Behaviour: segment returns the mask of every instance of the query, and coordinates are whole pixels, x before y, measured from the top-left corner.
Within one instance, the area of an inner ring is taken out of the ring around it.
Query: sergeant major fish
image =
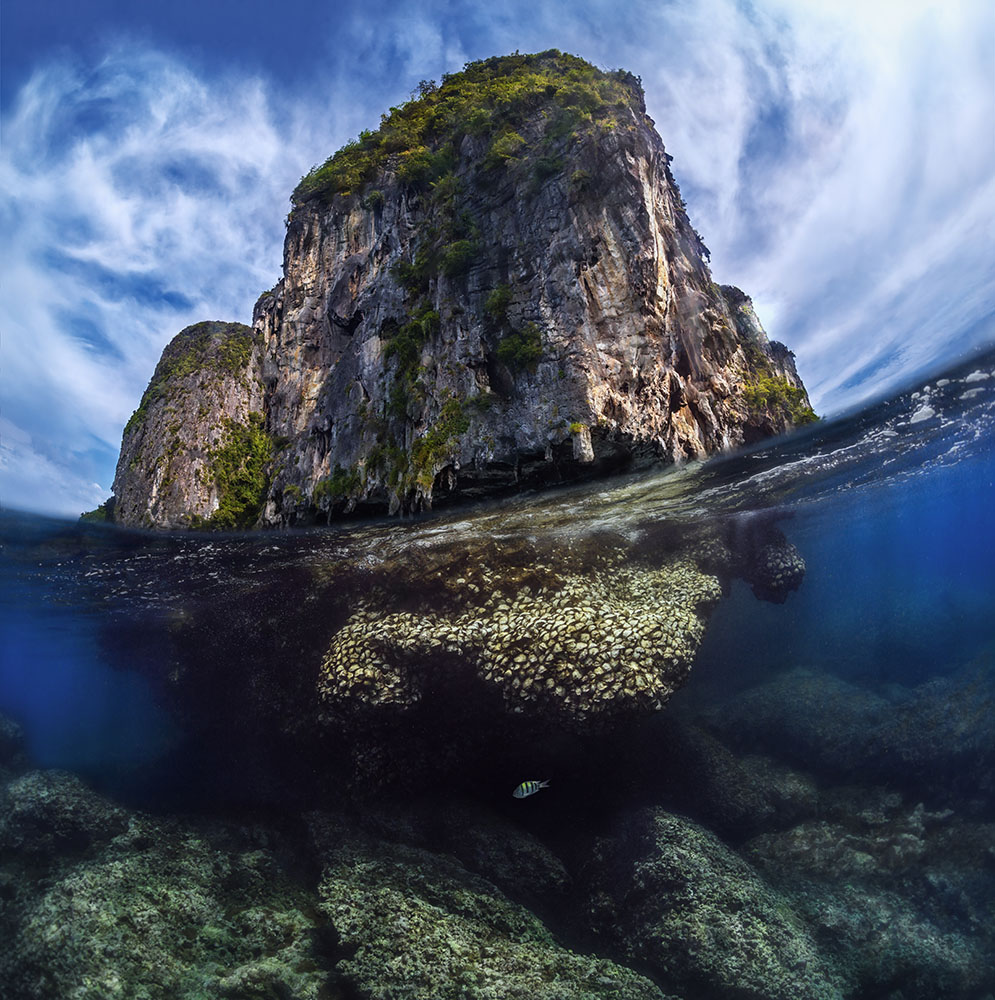
[[[539,781],[532,780],[523,782],[516,787],[512,793],[514,798],[524,798],[534,794],[543,788],[549,787],[549,780]]]

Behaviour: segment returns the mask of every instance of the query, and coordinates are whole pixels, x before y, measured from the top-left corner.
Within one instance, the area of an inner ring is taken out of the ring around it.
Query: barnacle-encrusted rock
[[[200,1000],[204,998],[331,1000],[324,925],[306,893],[282,872],[264,831],[218,827],[197,828],[176,822],[127,813],[64,772],[33,772],[10,784],[2,810],[6,813],[0,837],[0,992],[14,1000],[112,1000]]]
[[[784,603],[789,593],[799,588],[804,577],[806,567],[804,560],[796,547],[782,536],[763,546],[754,556],[749,573],[749,578],[754,594],[760,599],[775,603]]]
[[[127,826],[127,814],[91,791],[74,775],[64,771],[51,770],[47,771],[32,771],[10,782],[0,794],[0,849],[26,854],[38,860],[85,850],[122,832]]]
[[[394,800],[387,804],[365,803],[360,819],[363,831],[383,841],[391,841],[452,855],[468,869],[492,882],[516,902],[543,910],[562,907],[571,888],[571,879],[563,863],[541,840],[515,823],[482,807],[479,802],[455,802],[430,799],[400,806]]]
[[[759,750],[827,776],[849,780],[877,780],[910,790],[934,803],[956,802],[963,808],[966,802],[975,813],[991,815],[995,805],[995,676],[986,664],[968,664],[963,669],[908,689],[895,685],[879,690],[850,683],[832,674],[799,668],[743,693],[708,712],[708,722],[718,734],[728,734],[738,749]]]
[[[499,589],[459,615],[359,612],[335,635],[322,665],[321,694],[333,704],[412,705],[421,699],[427,686],[452,669],[469,671],[479,682],[501,694],[511,711],[554,716],[573,724],[626,712],[659,709],[684,681],[704,632],[707,615],[722,593],[719,581],[688,559],[676,559],[656,569],[612,563],[588,575],[566,575],[537,589],[525,586],[512,596]]]
[[[912,809],[892,790],[846,787],[821,794],[819,816],[787,830],[760,835],[743,849],[750,862],[783,894],[816,935],[823,955],[834,963],[847,983],[847,996],[899,995],[907,1000],[983,997],[991,986],[991,956],[995,951],[995,871],[990,861],[995,855],[995,825],[965,823],[948,810],[930,812],[920,803]],[[895,983],[901,983],[900,994],[891,993]]]

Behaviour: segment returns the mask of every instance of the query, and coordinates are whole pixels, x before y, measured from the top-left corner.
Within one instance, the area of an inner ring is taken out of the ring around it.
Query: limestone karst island
[[[785,431],[815,418],[787,347],[768,340],[745,292],[712,281],[706,245],[690,224],[662,142],[646,112],[640,81],[625,71],[603,72],[576,57],[553,51],[488,59],[430,84],[305,176],[292,195],[281,280],[257,299],[251,326],[214,320],[186,328],[169,343],[125,431],[111,499],[99,512],[129,527],[240,529],[313,523],[343,514],[410,511],[645,466],[701,457]]]
[[[899,152],[874,167],[898,210],[852,219],[882,184],[842,186],[875,104],[839,85],[839,63],[822,58],[849,30],[805,48],[812,24],[754,4],[648,4],[619,19],[614,42],[645,64],[716,94],[756,72],[746,170],[805,181],[769,204],[772,227],[818,185],[820,207],[792,229],[791,246],[809,246],[780,276],[786,317],[828,408],[844,406],[841,384],[882,396],[795,434],[777,436],[815,418],[788,348],[769,342],[745,292],[714,281],[635,77],[553,51],[488,59],[418,88],[412,99],[305,175],[292,195],[281,280],[258,296],[249,326],[210,315],[169,342],[125,431],[111,499],[82,523],[0,509],[0,1000],[995,1000],[995,485],[995,347],[962,359],[954,311],[925,309],[979,274],[970,242],[916,240],[851,284],[838,302],[832,291],[924,216],[906,213],[909,190],[944,207],[929,235],[976,216],[984,191],[916,162],[890,173],[939,112],[880,130]],[[295,123],[318,100],[346,103],[397,60],[396,34],[421,21],[475,50],[487,42],[458,4],[372,7],[304,20],[316,65],[334,45],[333,88],[289,30],[262,40],[299,49],[306,100],[280,99]],[[78,118],[110,121],[66,151],[107,145],[127,196],[153,176],[200,161],[206,129],[274,92],[265,77],[229,101],[198,85],[194,135],[174,156],[175,119],[161,127],[170,155],[130,160],[136,134],[104,94],[118,61],[95,74],[60,74]],[[892,390],[886,381],[926,354],[925,341],[945,342],[946,365]],[[187,246],[136,287],[186,289]],[[198,205],[242,206],[190,167]],[[736,60],[706,35],[717,15],[735,27]],[[560,5],[569,37],[604,5]],[[244,157],[262,158],[258,116],[223,134],[253,137]],[[916,296],[922,271],[961,279]],[[914,80],[887,60],[885,94]],[[922,67],[934,68],[940,43],[933,17]],[[20,102],[33,115],[39,105],[38,72]],[[75,121],[54,103],[46,135]],[[875,79],[847,57],[851,88]],[[48,296],[58,310],[83,276]],[[216,5],[225,33],[235,33],[230,5]],[[222,62],[225,90],[248,85]],[[346,51],[359,31],[377,44]]]

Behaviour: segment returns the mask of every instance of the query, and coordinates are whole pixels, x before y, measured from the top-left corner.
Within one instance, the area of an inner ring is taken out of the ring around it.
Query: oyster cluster
[[[501,696],[510,712],[555,717],[563,723],[578,725],[620,714],[659,709],[685,680],[705,630],[709,613],[722,594],[719,578],[703,571],[693,560],[681,557],[651,568],[606,558],[592,571],[556,574],[549,566],[531,565],[528,576],[534,581],[509,592],[507,573],[500,574],[500,587],[488,591],[486,570],[474,582],[461,577],[452,582],[464,598],[458,614],[441,614],[429,607],[422,612],[392,612],[369,606],[358,610],[334,636],[321,667],[319,688],[327,704],[341,708],[351,705],[414,706],[437,684],[448,683],[454,674],[472,678]]]
[[[756,598],[774,603],[784,603],[789,593],[801,586],[806,570],[806,564],[798,549],[782,535],[765,544],[755,552],[749,570],[749,579]]]

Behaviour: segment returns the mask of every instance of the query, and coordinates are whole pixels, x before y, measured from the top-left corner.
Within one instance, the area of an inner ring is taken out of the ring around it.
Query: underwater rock
[[[265,835],[228,828],[202,830],[171,821],[131,815],[75,785],[71,799],[65,790],[72,776],[48,775],[48,783],[62,789],[57,801],[79,806],[85,818],[74,825],[90,827],[92,852],[83,859],[66,853],[67,839],[47,838],[61,853],[48,857],[54,869],[40,882],[35,866],[21,867],[4,852],[0,884],[0,981],[9,1000],[48,1000],[70,996],[78,1000],[162,1000],[197,1000],[205,996],[242,1000],[334,1000],[339,994],[328,991],[331,942],[307,895],[283,875]],[[66,817],[50,810],[43,815],[58,827]],[[45,776],[32,775],[37,801]],[[97,825],[104,843],[91,831]]]
[[[666,1000],[666,995],[648,979],[608,960],[576,954],[558,944],[539,919],[507,898],[493,883],[470,873],[457,860],[423,850],[356,835],[329,814],[310,815],[312,835],[325,864],[318,890],[322,910],[336,930],[348,955],[337,967],[364,996],[401,998],[412,1000]]]
[[[737,694],[735,698],[707,712],[703,719],[713,732],[728,739],[736,749],[755,749],[823,771],[850,772],[867,758],[871,733],[886,721],[890,706],[884,698],[830,674],[806,669],[797,669],[758,687]]]
[[[26,766],[24,733],[20,725],[0,713],[0,780],[7,773],[23,770]]]
[[[699,825],[659,809],[644,809],[623,819],[615,835],[598,842],[588,868],[591,884],[589,912],[593,928],[610,939],[627,959],[656,970],[667,988],[690,995],[739,1000],[841,1000],[845,995],[835,971],[821,957],[815,941],[783,896],[764,882],[752,867]]]
[[[24,736],[23,731],[19,725],[11,719],[0,714],[0,765],[6,766],[24,750]]]
[[[978,815],[990,815],[995,808],[995,685],[990,667],[974,665],[910,688],[890,684],[879,693],[825,673],[799,669],[752,689],[705,714],[710,729],[732,740],[739,749],[757,749],[836,779],[885,782],[897,788],[914,786],[937,802],[956,802]]]
[[[959,821],[949,810],[930,812],[920,804],[910,809],[893,790],[850,787],[825,791],[822,800],[828,819],[814,819],[787,831],[761,835],[743,847],[745,856],[790,900],[796,911],[806,919],[823,952],[845,978],[852,996],[896,996],[904,1000],[932,1000],[936,997],[969,1000],[995,985],[990,957],[995,953],[995,826]]]
[[[754,595],[759,599],[775,603],[784,603],[789,593],[799,588],[802,582],[806,568],[804,560],[794,545],[783,539],[767,543],[754,556],[749,578]]]
[[[344,534],[282,536],[260,550],[232,538],[154,537],[152,561],[88,559],[80,564],[81,586],[100,589],[99,600],[148,599],[157,616],[169,609],[166,640],[151,643],[149,630],[135,629],[124,642],[119,622],[106,622],[101,647],[121,667],[143,671],[186,735],[227,761],[251,797],[312,802],[315,794],[365,792],[390,784],[414,790],[445,777],[470,792],[476,772],[494,767],[494,747],[529,746],[538,760],[553,755],[565,735],[590,737],[658,711],[687,679],[713,607],[734,576],[748,573],[751,554],[782,537],[769,516],[700,525],[664,524],[645,517],[630,500],[622,524],[578,531],[567,507],[545,502],[557,511],[554,529],[535,530],[535,515],[524,503],[508,517],[493,509],[465,521],[425,520],[403,532],[375,524]],[[301,758],[325,761],[321,769],[297,766]],[[152,595],[139,578],[152,574],[157,582]]]
[[[477,804],[433,801],[424,805],[399,807],[395,802],[386,806],[368,805],[357,819],[357,827],[384,841],[394,841],[452,855],[470,871],[491,881],[513,900],[529,907],[546,909],[562,907],[571,886],[571,879],[563,863],[540,840],[517,825]]]
[[[710,733],[696,725],[667,713],[658,724],[647,728],[639,742],[640,756],[643,762],[644,786],[653,787],[656,802],[670,810],[680,811],[727,839],[739,841],[766,830],[781,829],[817,812],[818,792],[810,777],[768,757],[760,755],[736,755]]]
[[[68,854],[81,853],[114,837],[126,829],[128,820],[126,813],[89,789],[74,775],[64,771],[51,770],[30,772],[12,780],[0,793],[0,848],[51,862]]]

